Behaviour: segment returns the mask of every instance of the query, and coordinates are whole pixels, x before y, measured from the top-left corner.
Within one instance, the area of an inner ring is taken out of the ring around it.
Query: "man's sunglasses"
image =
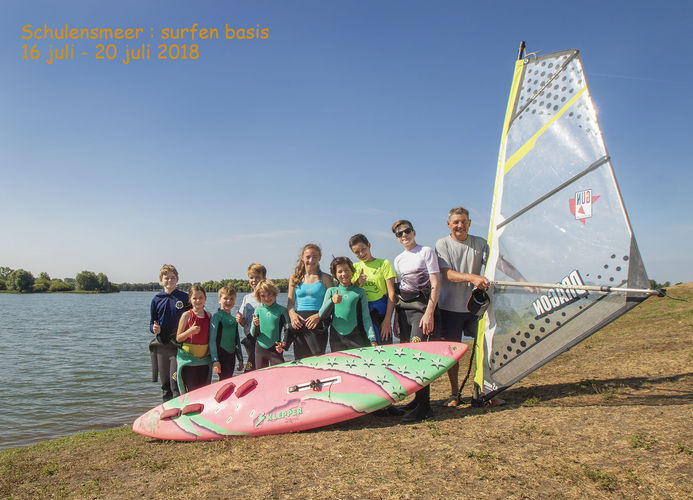
[[[414,229],[410,227],[403,230],[399,231],[398,230],[395,234],[397,238],[399,238],[404,234],[410,234],[413,230]]]

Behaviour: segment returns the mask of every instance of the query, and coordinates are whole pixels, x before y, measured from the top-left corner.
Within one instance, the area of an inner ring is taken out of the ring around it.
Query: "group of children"
[[[369,241],[362,235],[357,235],[350,240],[351,247],[361,260],[358,275],[352,261],[346,257],[335,257],[330,266],[331,276],[321,272],[319,266],[321,254],[318,245],[308,244],[301,251],[295,271],[290,280],[288,308],[276,303],[279,288],[267,278],[266,268],[260,264],[251,264],[246,271],[253,291],[244,297],[235,316],[231,314],[236,298],[236,291],[230,287],[222,287],[218,292],[219,309],[212,315],[205,310],[206,292],[200,285],[193,285],[187,294],[177,289],[178,273],[173,265],[163,265],[159,277],[163,290],[154,297],[151,306],[150,331],[157,336],[149,345],[165,401],[208,384],[216,372],[220,380],[231,377],[235,371],[248,371],[284,363],[283,352],[293,346],[295,359],[326,353],[327,338],[332,352],[391,341],[390,325],[392,316],[394,273],[389,261],[371,258]],[[241,344],[246,350],[248,361],[244,366]]]

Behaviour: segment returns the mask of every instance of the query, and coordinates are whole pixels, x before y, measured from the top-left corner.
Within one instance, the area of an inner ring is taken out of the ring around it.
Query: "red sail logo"
[[[571,214],[584,225],[587,219],[592,217],[592,205],[601,197],[598,195],[593,195],[591,189],[576,192],[575,197],[568,200]]]

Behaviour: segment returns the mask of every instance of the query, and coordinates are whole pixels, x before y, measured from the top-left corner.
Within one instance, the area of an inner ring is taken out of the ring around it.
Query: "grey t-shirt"
[[[436,252],[438,256],[440,269],[450,269],[462,273],[481,275],[482,268],[486,263],[489,251],[486,240],[480,237],[469,235],[465,241],[459,242],[449,235],[440,239],[436,243]],[[449,311],[462,312],[468,312],[467,303],[474,287],[473,283],[453,283],[442,277],[441,282],[441,291],[438,304],[441,309]]]

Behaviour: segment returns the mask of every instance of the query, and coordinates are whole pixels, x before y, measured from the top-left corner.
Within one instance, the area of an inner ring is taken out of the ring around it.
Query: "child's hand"
[[[237,367],[237,371],[241,371],[244,370],[244,366],[242,362],[240,361],[239,360]]]
[[[306,318],[305,323],[307,328],[311,330],[315,328],[316,328],[320,321],[320,315],[316,313]]]
[[[219,363],[218,361],[213,363],[213,372],[217,374],[219,374],[221,371],[220,361]]]
[[[292,328],[296,330],[300,329],[301,327],[305,322],[305,320],[298,314],[292,309],[289,313],[291,325]]]
[[[285,345],[285,343],[281,342],[276,342],[275,344],[275,348],[276,352],[280,354],[283,352]]]
[[[255,315],[253,315],[253,324],[257,327],[259,327],[260,326],[259,317]]]
[[[158,335],[161,333],[161,329],[160,326],[157,321],[154,321],[152,329],[154,334]]]
[[[386,319],[382,323],[380,327],[381,339],[384,340],[389,340],[391,337],[391,326],[390,321]]]
[[[245,325],[245,321],[243,316],[240,311],[236,314],[235,318],[237,323],[241,325],[243,328]]]
[[[195,325],[188,330],[189,332],[188,338],[189,338],[195,335],[201,331],[201,327],[197,325]]]
[[[365,284],[366,280],[366,276],[362,268],[358,279],[357,280],[357,284],[358,286],[362,286]]]
[[[332,300],[334,304],[338,304],[342,302],[342,297],[343,296],[339,295],[338,288],[336,291],[335,289],[335,293],[332,297]]]

